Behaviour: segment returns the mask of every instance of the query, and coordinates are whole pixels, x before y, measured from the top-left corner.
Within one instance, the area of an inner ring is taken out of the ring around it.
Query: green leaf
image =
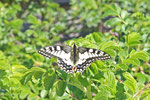
[[[117,88],[116,99],[119,100],[126,100],[126,97],[124,91],[124,85],[123,84],[118,82],[117,84]]]
[[[124,10],[122,10],[121,13],[121,18],[124,19],[125,19],[125,18],[128,14],[128,12]]]
[[[99,90],[101,91],[99,92],[98,92],[94,98],[96,100],[108,100],[109,95],[110,95],[109,91],[108,91],[105,89],[101,87]]]
[[[140,43],[140,39],[141,41],[142,39],[140,34],[136,32],[133,32],[129,34],[128,37],[127,44],[130,46],[134,46],[139,44]]]
[[[105,65],[102,61],[96,61],[95,64],[96,64],[98,69],[102,71],[105,70],[106,66]]]
[[[42,68],[38,67],[33,67],[28,71],[33,72],[46,72],[46,70]]]
[[[32,75],[35,73],[31,72],[27,72],[23,77],[21,80],[22,85],[23,84],[26,84],[30,79],[31,81]]]
[[[103,50],[110,55],[112,57],[116,56],[116,54],[115,50],[107,48],[108,49]]]
[[[94,74],[98,73],[97,66],[95,63],[93,63],[90,65],[90,69]]]
[[[109,72],[104,73],[104,76],[106,80],[106,82],[107,83],[103,84],[108,86],[106,87],[109,92],[113,95],[115,95],[116,91],[116,87],[117,83],[115,76],[113,72],[107,71]]]
[[[12,69],[14,73],[15,72],[19,72],[22,73],[27,71],[28,70],[25,66],[21,65],[13,65]]]
[[[36,100],[37,99],[37,95],[32,93],[30,94],[29,95],[27,99],[28,100]]]
[[[56,87],[56,93],[58,96],[62,96],[64,94],[66,86],[66,83],[63,81],[58,81]]]
[[[45,89],[48,90],[51,88],[52,88],[53,85],[55,81],[56,77],[56,75],[54,74],[50,75],[47,75],[44,79],[44,84],[43,84]]]
[[[134,53],[130,54],[130,56],[131,58],[144,60],[145,61],[149,61],[149,57],[147,53],[144,51],[138,51],[140,52],[136,52],[133,54]]]
[[[101,42],[102,41],[100,35],[100,33],[96,32],[95,31],[92,35],[96,43]]]
[[[139,83],[144,84],[146,82],[146,78],[147,78],[145,74],[141,73],[138,72],[136,75],[138,82]]]
[[[120,68],[123,70],[127,70],[128,68],[128,66],[127,65],[123,63],[124,64],[120,64],[116,66]]]
[[[129,59],[125,59],[124,62],[125,63],[133,64],[134,65],[139,66],[140,65],[140,61],[138,59],[130,58]]]
[[[116,25],[121,22],[121,19],[117,17],[113,17],[115,18],[112,18],[106,21],[105,24],[109,26],[112,26]]]
[[[20,96],[20,99],[24,99],[29,95],[31,91],[30,92],[30,88],[24,87],[22,87],[22,90],[19,96]]]
[[[88,99],[92,99],[91,90],[90,86],[91,87],[90,85],[85,87],[85,86],[82,85],[82,84],[78,79],[76,75],[75,74],[72,78],[71,76],[71,82],[68,82],[68,84],[76,87],[85,93],[88,98]]]
[[[110,48],[115,46],[115,42],[111,41],[103,43],[102,47],[101,45],[101,50],[106,50],[104,49]]]
[[[117,16],[118,14],[115,8],[114,7],[114,6],[109,5],[105,5],[103,9],[104,12],[103,17],[112,16]]]
[[[90,84],[89,83],[86,77],[82,77],[80,74],[78,77],[79,82],[84,86],[86,87]]]
[[[137,89],[137,82],[136,81],[130,73],[126,72],[124,73],[123,74],[124,78],[126,79],[123,83],[125,87],[126,92],[127,92],[132,95],[134,95]]]

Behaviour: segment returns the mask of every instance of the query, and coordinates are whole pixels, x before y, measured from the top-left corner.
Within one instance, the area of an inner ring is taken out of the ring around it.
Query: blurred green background
[[[149,61],[150,53],[150,0],[1,0],[0,3],[0,100],[150,100],[150,59]],[[80,73],[72,74],[67,74],[58,67],[56,63],[56,58],[48,59],[38,54],[37,51],[42,47],[62,43],[70,46],[74,41],[79,46],[93,48],[102,50],[111,55],[111,59],[107,61],[97,61],[92,63],[90,67],[86,69],[82,75]]]

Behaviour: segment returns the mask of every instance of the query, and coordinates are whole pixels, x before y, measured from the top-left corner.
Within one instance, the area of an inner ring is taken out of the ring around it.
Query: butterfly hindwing
[[[57,61],[59,67],[63,70],[68,73],[73,73],[75,71],[72,70],[73,66],[73,65],[68,64],[61,59],[58,58]]]

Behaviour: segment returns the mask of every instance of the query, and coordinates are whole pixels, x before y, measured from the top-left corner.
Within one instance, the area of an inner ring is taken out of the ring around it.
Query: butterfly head
[[[77,47],[75,43],[73,43],[72,47],[73,45],[73,48],[76,48]]]

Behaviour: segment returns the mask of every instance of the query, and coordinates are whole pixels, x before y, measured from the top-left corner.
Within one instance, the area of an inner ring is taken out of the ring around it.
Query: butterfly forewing
[[[42,55],[47,57],[50,58],[53,56],[57,58],[62,59],[64,61],[70,60],[70,53],[72,48],[69,46],[60,46],[56,45],[58,46],[50,46],[41,48],[38,52],[38,53],[42,54]]]

